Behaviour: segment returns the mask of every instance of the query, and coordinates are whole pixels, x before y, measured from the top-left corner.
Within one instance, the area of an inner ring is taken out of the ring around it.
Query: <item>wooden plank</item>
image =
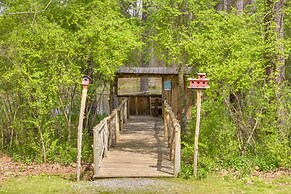
[[[174,175],[172,162],[169,159],[169,150],[167,147],[167,143],[164,139],[162,118],[158,118],[150,116],[131,116],[124,128],[124,130],[120,132],[120,137],[116,146],[111,148],[107,153],[107,157],[103,159],[100,169],[97,175],[94,176],[97,178],[124,177],[173,177]]]

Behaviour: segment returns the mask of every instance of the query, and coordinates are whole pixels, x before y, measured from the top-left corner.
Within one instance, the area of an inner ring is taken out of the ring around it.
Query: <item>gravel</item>
[[[141,189],[145,187],[159,185],[159,186],[163,186],[170,185],[170,183],[165,181],[151,179],[139,178],[133,178],[131,179],[127,178],[125,179],[104,179],[96,180],[90,183],[91,186],[99,186],[108,188],[113,189],[131,189],[129,190],[137,189]]]
[[[161,190],[166,191],[171,191],[172,189],[176,190],[177,188],[185,186],[186,185],[182,185],[175,183],[162,180],[146,178],[113,178],[109,179],[98,179],[94,181],[83,183],[77,185],[77,190],[81,191],[86,188],[88,187],[93,188],[104,188],[101,190],[106,191],[126,190],[131,191],[145,190],[149,191],[154,192]]]

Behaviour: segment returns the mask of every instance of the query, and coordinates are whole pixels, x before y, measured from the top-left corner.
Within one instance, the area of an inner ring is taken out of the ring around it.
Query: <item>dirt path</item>
[[[11,158],[6,156],[0,155],[0,181],[2,181],[7,178],[11,177],[20,176],[34,175],[47,174],[51,175],[56,174],[71,174],[75,173],[75,168],[72,166],[63,166],[59,164],[50,163],[42,164],[26,164],[19,162],[14,162]]]

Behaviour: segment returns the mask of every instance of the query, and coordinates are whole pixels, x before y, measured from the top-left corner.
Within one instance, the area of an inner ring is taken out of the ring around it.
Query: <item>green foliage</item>
[[[215,10],[204,1],[200,4],[190,4],[195,1],[188,1],[188,7],[179,1],[176,3],[166,2],[162,5],[158,0],[157,4],[160,9],[154,9],[151,18],[151,27],[155,29],[155,33],[152,38],[156,45],[156,51],[158,56],[169,64],[179,64],[183,63],[201,72],[206,72],[211,81],[204,99],[199,144],[199,158],[208,167],[213,166],[231,168],[247,173],[257,165],[265,169],[272,169],[282,167],[287,167],[290,160],[291,146],[286,142],[290,141],[290,111],[288,107],[290,103],[290,86],[285,86],[284,90],[274,79],[279,72],[275,72],[270,75],[266,74],[266,69],[279,65],[276,56],[284,54],[280,51],[280,44],[289,45],[290,39],[280,40],[275,32],[274,26],[266,29],[266,25],[273,24],[275,21],[266,21],[265,14],[271,14],[266,12],[269,8],[258,2],[255,13],[252,7],[247,8],[244,13],[239,14],[234,10],[228,13]],[[190,151],[193,140],[193,133],[195,126],[195,117],[193,117],[189,130],[184,139],[182,176],[188,178],[190,173],[192,156]],[[285,125],[283,131],[279,111],[283,106]],[[208,170],[202,167],[201,176],[206,175]],[[289,53],[289,48],[285,48],[285,53]],[[285,20],[289,22],[289,15]],[[254,158],[262,158],[258,161]],[[204,161],[214,161],[209,163]],[[286,31],[290,30],[288,26]]]
[[[59,139],[55,139],[51,144],[49,147],[48,154],[48,160],[58,162],[64,164],[69,164],[73,163],[76,159],[77,155],[77,149],[74,145],[74,147],[71,145],[65,142],[63,143],[58,143]]]
[[[76,130],[78,122],[79,96],[80,92],[79,81],[82,74],[89,74],[95,81],[90,86],[88,106],[94,105],[95,89],[113,79],[114,71],[125,63],[133,64],[146,63],[153,56],[166,65],[185,65],[193,69],[191,76],[196,76],[197,71],[206,72],[210,80],[210,89],[205,91],[202,107],[202,115],[199,145],[199,177],[203,178],[215,168],[231,168],[246,173],[257,167],[262,171],[278,168],[290,168],[291,160],[291,110],[290,75],[291,15],[290,2],[286,3],[284,11],[284,37],[280,37],[276,29],[275,18],[274,1],[270,1],[270,5],[262,1],[258,1],[246,7],[244,12],[239,13],[233,8],[226,11],[219,11],[214,8],[221,1],[199,0],[190,0],[164,1],[158,0],[144,1],[144,17],[141,21],[131,16],[127,11],[136,1],[95,0],[54,1],[24,1],[0,1],[3,8],[0,17],[0,101],[0,149],[13,154],[15,159],[24,158],[28,161],[42,161],[51,160],[69,164],[76,159]],[[192,110],[193,117],[189,125],[189,130],[183,138],[182,177],[190,178],[192,173],[193,145],[193,133],[195,125],[195,109]],[[83,159],[92,160],[91,137],[90,126],[85,126],[84,133]],[[286,82],[278,83],[280,61],[286,57]],[[90,123],[95,124],[104,116],[89,115]]]
[[[86,1],[80,0],[67,2],[63,1],[54,1],[50,2],[38,0],[40,1],[24,1],[2,2],[4,9],[0,18],[0,71],[1,75],[0,82],[0,118],[1,143],[0,148],[12,153],[17,158],[27,158],[31,161],[55,161],[65,163],[72,163],[76,158],[76,131],[78,119],[80,90],[79,83],[82,74],[89,74],[96,81],[90,86],[94,90],[107,80],[111,80],[116,68],[120,67],[127,58],[129,52],[139,46],[139,30],[132,21],[121,14],[118,5],[118,1],[106,1],[94,0]],[[90,133],[84,133],[85,142],[83,158],[90,160],[92,150]],[[96,93],[89,93],[89,98],[95,98]],[[92,123],[96,123],[97,118],[93,118]]]

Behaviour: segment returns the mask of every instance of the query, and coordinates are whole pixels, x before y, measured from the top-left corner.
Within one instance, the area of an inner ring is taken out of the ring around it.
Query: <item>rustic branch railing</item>
[[[173,161],[174,159],[174,176],[177,177],[180,171],[181,148],[181,128],[179,122],[176,118],[173,112],[171,107],[168,104],[166,100],[164,100],[163,107],[163,111],[164,131],[164,135],[167,141],[170,148],[170,160]]]
[[[102,120],[99,124],[95,126],[93,130],[94,138],[93,146],[94,162],[94,176],[98,175],[102,159],[107,156],[107,152],[110,147],[116,145],[119,136],[119,132],[123,130],[123,126],[127,121],[128,116],[129,118],[128,109],[128,100],[126,97],[121,103],[118,108],[117,108],[112,111],[112,114]]]

